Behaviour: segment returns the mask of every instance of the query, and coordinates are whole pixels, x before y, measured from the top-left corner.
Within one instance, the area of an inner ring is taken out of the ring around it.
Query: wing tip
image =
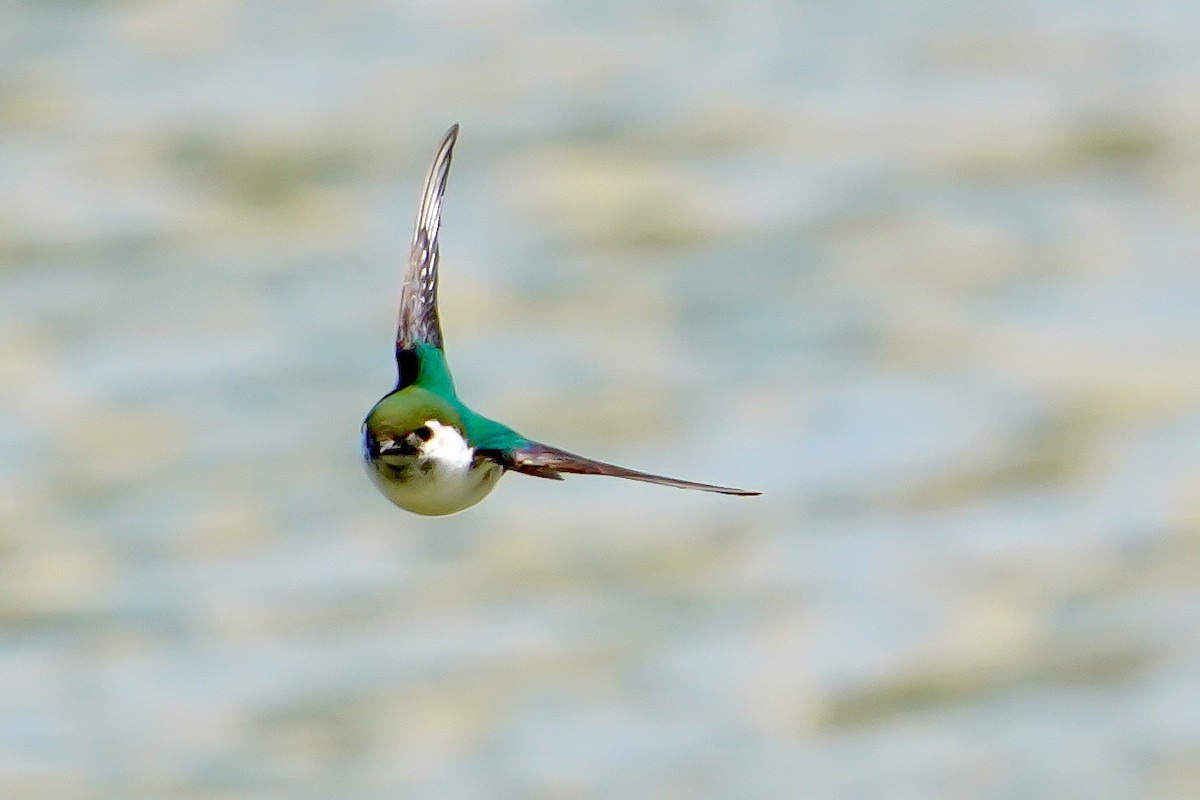
[[[460,131],[460,125],[456,122],[447,129],[442,138],[438,151],[438,156],[435,160],[434,167],[435,169],[444,156],[453,151]]]
[[[763,492],[756,490],[750,490],[709,484],[705,484],[688,481],[677,480],[672,484],[680,488],[689,489],[693,489],[732,496],[761,496]]]

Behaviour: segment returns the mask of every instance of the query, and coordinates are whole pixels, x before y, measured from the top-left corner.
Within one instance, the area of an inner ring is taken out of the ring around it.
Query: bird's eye
[[[413,430],[413,434],[419,439],[424,442],[432,438],[433,433],[430,427],[426,426],[422,426]]]

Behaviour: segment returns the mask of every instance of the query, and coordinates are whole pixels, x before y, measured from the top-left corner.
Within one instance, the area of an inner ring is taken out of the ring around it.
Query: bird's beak
[[[413,433],[409,433],[400,441],[389,439],[379,439],[378,444],[378,455],[385,456],[414,455],[418,453],[425,442]]]
[[[399,455],[403,454],[404,447],[391,439],[382,439],[378,441],[378,454],[382,456]]]

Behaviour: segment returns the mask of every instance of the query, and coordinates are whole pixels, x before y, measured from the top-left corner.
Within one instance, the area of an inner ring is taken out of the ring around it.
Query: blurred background
[[[0,9],[0,794],[5,798],[1115,798],[1200,797],[1200,12],[1190,2],[624,2],[607,4],[54,0]],[[765,491],[746,500],[581,476],[559,484],[511,475],[482,506],[447,519],[418,518],[388,505],[359,466],[359,422],[392,383],[395,306],[420,183],[441,134],[454,121],[463,126],[444,214],[442,312],[451,360],[465,400],[531,436],[620,464]]]

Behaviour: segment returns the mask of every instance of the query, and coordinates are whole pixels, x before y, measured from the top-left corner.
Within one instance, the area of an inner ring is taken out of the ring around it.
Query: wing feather
[[[511,470],[543,478],[562,479],[561,473],[601,475],[640,481],[679,488],[743,496],[752,496],[762,494],[760,492],[688,481],[634,470],[579,456],[557,448],[535,442],[529,442],[505,453],[505,465]]]
[[[397,353],[413,348],[416,344],[427,343],[439,348],[443,346],[437,307],[438,270],[440,253],[438,240],[442,202],[459,128],[456,123],[447,132],[443,138],[427,175],[417,216],[407,269],[401,296],[396,343]]]

